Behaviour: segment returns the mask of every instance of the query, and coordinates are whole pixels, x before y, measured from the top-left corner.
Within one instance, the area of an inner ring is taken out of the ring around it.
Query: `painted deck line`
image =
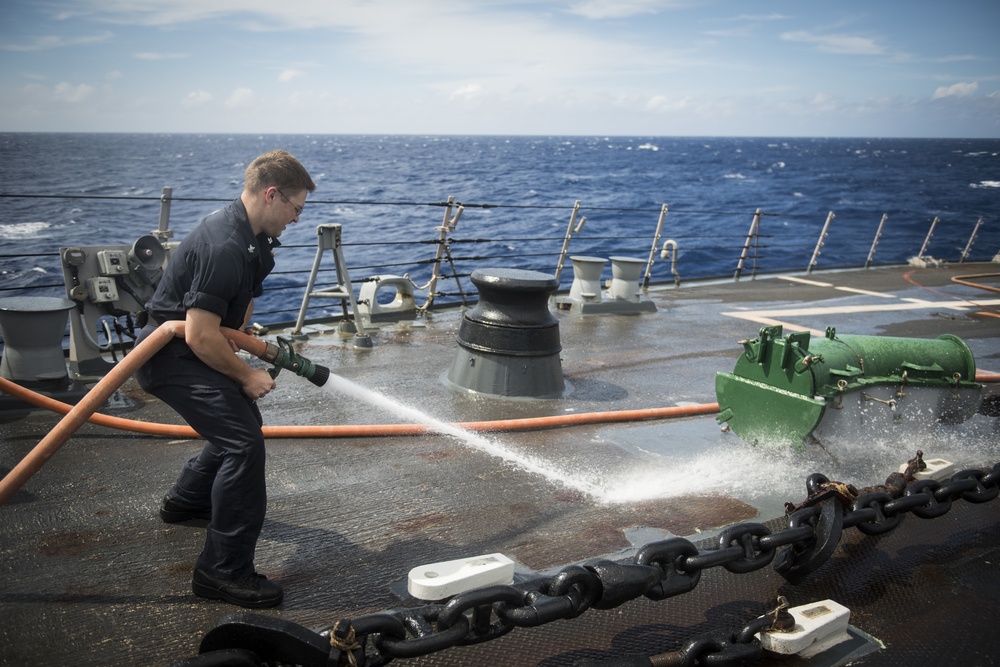
[[[818,281],[805,279],[793,276],[778,276],[779,279],[806,285],[821,287],[829,287],[840,291],[884,298],[896,298],[895,294],[878,292],[843,286],[838,286],[832,283]]]
[[[951,301],[924,301],[907,299],[899,302],[882,304],[868,304],[849,306],[812,307],[769,310],[729,311],[720,313],[725,316],[746,320],[769,326],[780,325],[789,330],[823,333],[810,328],[790,323],[785,318],[842,314],[915,310],[936,308],[962,311],[985,306],[1000,305],[1000,299],[981,300],[976,303]]]
[[[826,333],[812,328],[799,325],[786,321],[763,316],[753,311],[748,311],[743,313],[737,312],[721,313],[725,315],[749,321],[766,326],[781,326],[785,332],[793,331],[795,332],[804,331],[808,331],[811,335],[821,337]]]
[[[864,295],[892,299],[897,297],[891,293],[877,292],[855,288],[838,286],[834,286],[836,290]]]
[[[831,283],[823,282],[805,279],[792,276],[778,276],[779,279],[802,284],[821,287],[832,287],[835,286]]]

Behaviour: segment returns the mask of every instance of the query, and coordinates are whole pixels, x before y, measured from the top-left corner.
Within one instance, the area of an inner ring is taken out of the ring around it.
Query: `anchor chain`
[[[766,616],[761,616],[734,633],[715,633],[702,635],[689,640],[679,649],[673,652],[646,657],[641,656],[635,657],[630,663],[618,658],[609,660],[578,663],[577,667],[624,667],[628,665],[659,667],[694,667],[698,665],[710,665],[714,667],[745,667],[759,661],[763,654],[762,642],[754,635],[772,626],[772,620]]]
[[[834,552],[844,529],[856,527],[866,535],[881,535],[897,528],[908,512],[926,520],[944,515],[957,499],[982,504],[1000,496],[1000,462],[987,470],[965,469],[944,482],[913,479],[923,463],[920,451],[903,473],[892,473],[883,485],[859,490],[816,473],[807,479],[808,499],[797,505],[786,504],[786,528],[774,531],[759,523],[739,523],[722,530],[714,547],[703,551],[686,538],[672,538],[644,545],[629,562],[598,559],[565,567],[554,575],[509,585],[493,585],[461,593],[445,602],[345,619],[317,633],[286,621],[245,613],[227,617],[205,635],[198,657],[175,663],[175,667],[197,667],[212,664],[208,652],[249,650],[269,664],[382,666],[397,658],[411,658],[451,648],[492,640],[520,627],[532,627],[579,616],[589,609],[610,609],[640,597],[662,600],[694,590],[703,570],[717,566],[738,574],[753,572],[774,562],[774,569],[794,585],[824,564]],[[673,665],[746,665],[748,643],[732,636],[694,639],[678,652],[680,662],[662,663]]]

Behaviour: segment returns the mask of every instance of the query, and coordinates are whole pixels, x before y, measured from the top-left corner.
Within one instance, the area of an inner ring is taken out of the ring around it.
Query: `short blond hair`
[[[273,186],[289,192],[296,192],[304,190],[312,193],[316,187],[308,172],[296,158],[284,150],[276,149],[263,154],[254,159],[245,171],[245,189],[253,194]]]

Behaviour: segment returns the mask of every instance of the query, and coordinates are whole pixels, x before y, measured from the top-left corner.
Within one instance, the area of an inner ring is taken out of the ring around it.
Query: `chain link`
[[[760,538],[770,535],[771,531],[762,524],[749,522],[732,526],[722,531],[718,541],[720,550],[727,550],[738,541],[741,551],[741,558],[727,562],[723,565],[728,571],[739,574],[753,571],[763,568],[773,560],[775,555],[775,548],[761,548]]]
[[[827,494],[827,499],[797,511],[788,518],[787,528],[773,532],[763,524],[747,522],[733,525],[722,531],[714,549],[702,551],[688,539],[676,538],[647,544],[638,551],[632,562],[617,563],[605,560],[570,566],[517,600],[498,600],[493,610],[513,625],[528,627],[577,616],[588,608],[609,609],[641,596],[661,600],[691,591],[697,586],[702,570],[720,566],[733,573],[747,573],[763,568],[772,562],[780,549],[803,552],[818,540],[815,526],[823,503],[844,503],[838,493],[828,493],[830,481],[819,473],[807,479],[807,490],[812,494]],[[843,511],[843,527],[856,527],[866,535],[880,535],[895,530],[908,512],[925,519],[943,515],[955,500],[962,499],[975,503],[991,501],[1000,493],[1000,462],[991,471],[967,470],[956,474],[945,484],[927,480],[912,482],[898,499],[888,491],[874,490],[859,493],[851,511]],[[706,652],[721,653],[730,641],[716,638],[691,645],[684,650],[685,655],[696,654],[701,660]],[[384,647],[391,650],[406,641]]]
[[[378,667],[398,658],[411,658],[457,646],[493,640],[518,627],[531,627],[578,616],[591,608],[610,609],[643,596],[656,601],[689,592],[698,585],[702,570],[720,566],[736,574],[756,571],[775,561],[774,568],[793,584],[826,562],[838,544],[842,528],[856,527],[865,535],[881,535],[896,529],[908,513],[927,520],[946,514],[957,499],[979,504],[993,500],[1000,494],[1000,462],[987,471],[963,470],[944,483],[929,480],[911,481],[904,489],[892,475],[885,486],[865,489],[851,502],[855,489],[814,473],[806,481],[810,498],[797,506],[786,505],[789,511],[784,529],[773,532],[763,524],[746,522],[722,530],[714,548],[703,551],[686,538],[673,538],[644,545],[631,561],[591,560],[582,565],[569,565],[550,577],[541,577],[514,585],[488,586],[456,595],[445,603],[362,616],[349,620],[350,628],[338,624],[344,632],[351,630],[363,652],[354,647],[352,659],[362,654],[357,664]],[[675,656],[684,665],[743,665],[760,654],[760,643],[747,628],[734,635],[701,637],[689,641]],[[338,649],[333,646],[328,664],[338,664]]]

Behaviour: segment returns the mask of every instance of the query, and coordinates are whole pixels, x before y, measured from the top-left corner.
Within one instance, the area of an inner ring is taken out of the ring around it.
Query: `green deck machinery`
[[[873,437],[918,433],[939,424],[959,424],[976,413],[982,397],[982,385],[975,382],[976,368],[972,352],[962,339],[947,334],[931,340],[876,336],[838,335],[834,328],[827,329],[825,337],[815,338],[806,331],[783,335],[782,326],[762,327],[757,339],[741,341],[744,349],[732,373],[717,373],[716,390],[720,411],[717,420],[748,442],[801,446],[806,443],[851,440],[864,442]]]

